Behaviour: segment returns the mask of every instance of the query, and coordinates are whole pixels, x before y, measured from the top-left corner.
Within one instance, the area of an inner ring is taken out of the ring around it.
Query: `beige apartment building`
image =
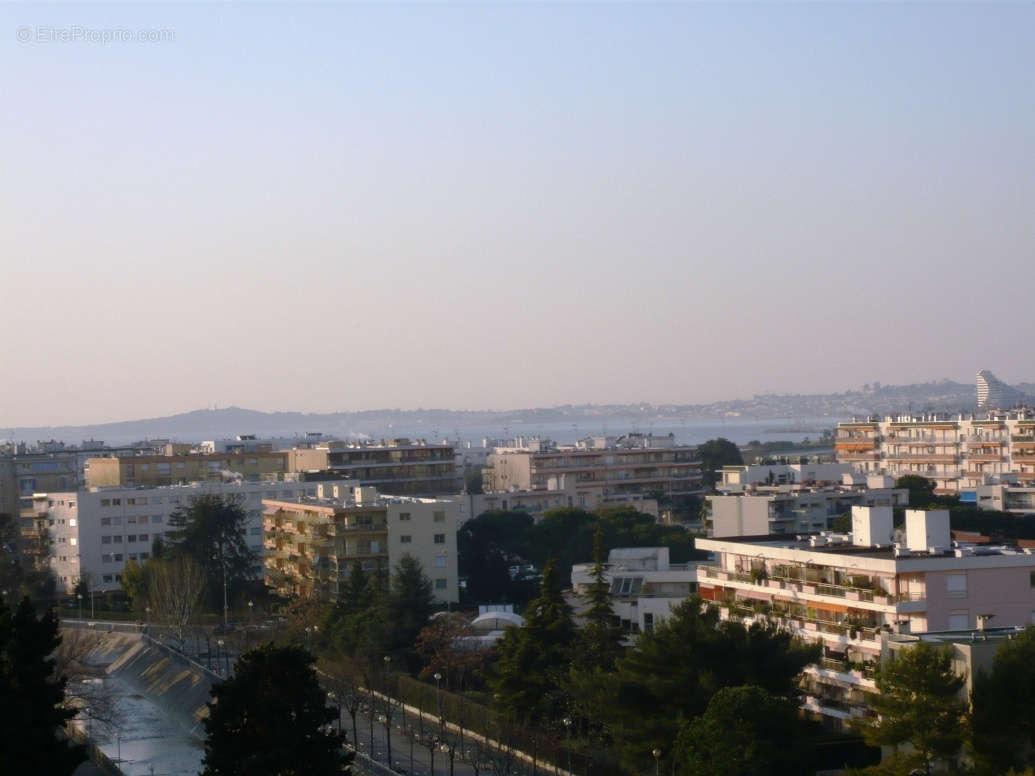
[[[1035,482],[1035,415],[1029,410],[989,413],[985,416],[910,415],[839,423],[835,443],[838,461],[852,464],[857,471],[901,477],[907,475],[923,476],[934,482],[935,492],[941,495],[958,495],[974,501],[977,488],[998,484],[1030,484]]]
[[[431,582],[436,600],[445,603],[458,602],[457,534],[459,505],[457,501],[422,498],[381,496],[371,487],[360,487],[348,490],[318,486],[319,497],[292,501],[264,500],[265,579],[268,585],[283,594],[336,602],[343,593],[354,563],[359,562],[365,571],[386,574],[407,554],[417,558]]]
[[[296,448],[288,451],[290,470],[298,472],[326,472],[338,478],[359,480],[364,486],[375,487],[379,493],[389,495],[428,496],[460,493],[462,486],[453,446],[449,444],[430,444],[425,441],[401,438],[378,443],[336,441],[320,444],[310,449]]]
[[[111,487],[159,487],[195,482],[241,479],[248,481],[281,479],[289,471],[287,451],[277,452],[256,452],[241,454],[203,454],[89,458],[84,466],[86,488]]]
[[[569,446],[556,446],[548,440],[533,440],[524,448],[499,448],[489,456],[483,471],[483,489],[486,493],[516,491],[564,491],[572,481],[576,488],[594,487],[600,490],[600,498],[610,500],[632,495],[666,497],[695,494],[702,492],[701,464],[695,447],[677,445],[671,437],[632,434],[621,437],[591,437]]]

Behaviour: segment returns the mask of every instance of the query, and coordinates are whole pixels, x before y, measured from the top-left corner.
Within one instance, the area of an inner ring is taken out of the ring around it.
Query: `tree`
[[[208,583],[208,605],[215,611],[223,610],[224,577],[229,588],[234,589],[237,584],[246,582],[251,576],[256,557],[247,545],[246,534],[247,514],[237,498],[206,494],[194,498],[186,509],[181,507],[171,514],[168,523],[175,529],[166,533],[166,545],[162,550],[172,556],[185,556],[194,560],[203,570],[205,579]]]
[[[702,471],[704,483],[710,488],[714,485],[718,478],[717,472],[724,466],[731,465],[743,465],[743,458],[739,448],[728,439],[720,437],[715,439],[709,440],[697,446],[697,454],[702,463]]]
[[[60,643],[58,620],[52,609],[40,617],[29,598],[25,597],[13,612],[0,596],[0,773],[23,773],[27,764],[32,764],[32,772],[60,775],[71,774],[86,757],[84,747],[57,739],[57,729],[64,726],[77,712],[64,706],[66,678],[55,675],[55,659],[52,655]]]
[[[150,572],[156,562],[150,560],[142,565],[130,558],[126,563],[122,573],[122,587],[124,591],[130,598],[133,608],[138,612],[142,611],[148,604],[150,585]]]
[[[934,481],[922,476],[914,475],[906,475],[897,479],[894,487],[907,489],[909,493],[909,507],[914,508],[927,508],[934,500]]]
[[[1016,638],[1003,642],[998,648],[990,671],[976,673],[972,696],[972,745],[977,763],[990,773],[1004,773],[1013,767],[1018,769],[1035,764],[1035,643],[1035,627],[1029,627]]]
[[[950,648],[943,648],[921,641],[914,646],[900,650],[896,656],[877,670],[876,683],[879,694],[872,697],[871,708],[878,716],[876,720],[862,720],[856,723],[870,746],[911,746],[911,751],[904,753],[905,758],[929,775],[933,761],[955,757],[962,745],[966,706],[959,693],[966,679],[955,674],[952,668]]]
[[[585,621],[578,638],[578,647],[573,661],[576,668],[583,671],[613,671],[617,660],[624,652],[624,633],[612,607],[609,585],[604,575],[603,529],[598,525],[594,538],[594,555],[593,580],[586,594],[589,606],[584,615]]]
[[[483,662],[485,656],[482,650],[473,648],[466,642],[475,636],[466,617],[457,613],[439,613],[420,632],[415,643],[415,650],[425,663],[420,672],[420,677],[426,679],[433,677],[435,673],[440,673],[444,679],[446,688],[459,689],[465,687],[465,681],[477,666]]]
[[[457,531],[459,572],[466,580],[465,599],[475,603],[511,603],[522,605],[536,595],[533,587],[530,591],[528,585],[512,580],[509,570],[511,566],[529,563],[534,525],[533,517],[523,512],[489,511],[467,522]]]
[[[673,754],[679,776],[790,776],[813,771],[806,764],[807,756],[804,733],[795,701],[773,696],[764,689],[754,686],[723,687],[712,697],[704,714],[683,725],[675,744]]]
[[[403,554],[391,579],[391,588],[387,599],[385,612],[388,630],[388,651],[394,656],[398,656],[412,668],[416,668],[413,646],[421,630],[427,623],[434,609],[434,596],[431,581],[425,574],[419,560],[408,554]]]
[[[634,770],[650,761],[653,747],[670,752],[683,721],[703,714],[712,696],[721,688],[742,685],[756,685],[778,698],[795,699],[799,697],[798,678],[805,666],[819,659],[819,646],[802,644],[788,632],[768,623],[756,623],[747,628],[740,622],[719,621],[718,612],[694,596],[674,608],[670,616],[649,633],[642,634],[635,645],[618,663],[618,670],[610,682],[613,701],[607,708],[609,726],[614,732],[625,763]]]
[[[565,706],[564,686],[571,660],[571,649],[575,639],[575,629],[570,608],[563,598],[552,560],[547,560],[539,596],[531,601],[525,611],[525,624],[520,627],[509,626],[496,646],[496,662],[489,668],[489,684],[497,704],[505,713],[520,721],[538,722],[558,719]]]
[[[201,567],[193,558],[183,556],[156,563],[149,563],[148,586],[148,600],[155,617],[174,628],[179,639],[183,640],[185,627],[189,624],[200,600],[205,584],[205,578]]]
[[[349,764],[354,756],[343,749],[344,735],[329,727],[338,719],[337,709],[327,705],[327,694],[320,685],[313,667],[314,658],[308,651],[296,646],[279,647],[269,644],[241,655],[233,677],[213,686],[208,718],[203,721],[206,732],[203,776],[325,776],[350,773]]]

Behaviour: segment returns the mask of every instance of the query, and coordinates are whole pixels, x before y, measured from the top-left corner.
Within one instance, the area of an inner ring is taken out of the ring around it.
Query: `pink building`
[[[726,617],[773,619],[803,637],[823,644],[823,660],[806,671],[806,706],[829,720],[843,721],[852,715],[866,713],[865,693],[875,691],[873,672],[880,659],[883,634],[976,630],[980,627],[1024,626],[1035,622],[1035,556],[1031,550],[952,541],[947,511],[906,510],[905,529],[893,529],[891,507],[853,507],[853,532],[847,534],[825,533],[796,536],[738,537],[696,540],[696,548],[716,553],[718,565],[698,568],[699,593]]]

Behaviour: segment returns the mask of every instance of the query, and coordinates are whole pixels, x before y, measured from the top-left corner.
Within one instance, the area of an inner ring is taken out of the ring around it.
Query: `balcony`
[[[1022,454],[1013,454],[1011,457],[1012,462],[1017,463],[1035,463],[1035,454],[1024,453]]]
[[[938,453],[904,453],[894,452],[887,455],[887,460],[891,462],[907,462],[916,461],[946,463],[958,463],[960,457],[956,454]]]

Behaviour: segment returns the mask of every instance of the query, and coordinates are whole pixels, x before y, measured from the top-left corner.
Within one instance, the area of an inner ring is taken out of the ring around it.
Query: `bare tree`
[[[194,560],[187,556],[182,556],[156,564],[152,572],[149,593],[149,603],[153,612],[159,620],[165,622],[176,630],[179,641],[183,642],[185,628],[192,618],[201,598],[205,583],[205,574],[203,568]]]
[[[66,698],[65,702],[68,707],[78,709],[83,718],[89,720],[91,725],[100,726],[102,734],[110,738],[117,732],[124,722],[124,716],[119,707],[115,693],[106,679],[106,673],[103,665],[91,660],[91,654],[106,641],[119,636],[81,628],[67,628],[62,630],[62,642],[54,652],[55,666],[55,675],[62,676],[67,679]]]

